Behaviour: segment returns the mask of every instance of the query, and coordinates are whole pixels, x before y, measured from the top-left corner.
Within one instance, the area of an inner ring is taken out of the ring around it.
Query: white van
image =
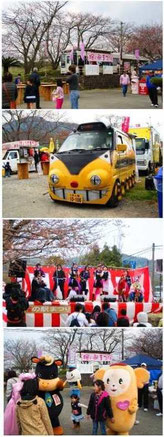
[[[39,143],[38,143],[34,141],[30,141],[26,140],[27,141],[22,141],[7,143],[3,144],[2,148],[3,152],[2,167],[4,168],[6,163],[9,162],[11,169],[13,173],[17,173],[17,164],[21,162],[28,162],[29,166],[29,171],[35,171],[35,163],[34,158],[31,152],[29,151],[34,150],[38,150]]]

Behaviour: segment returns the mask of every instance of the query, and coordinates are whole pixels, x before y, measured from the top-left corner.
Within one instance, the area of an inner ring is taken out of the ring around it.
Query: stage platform
[[[75,302],[59,301],[54,301],[53,303],[47,302],[43,304],[36,302],[29,302],[29,307],[26,313],[25,322],[26,320],[27,327],[65,327],[68,315],[74,311],[76,303]],[[111,302],[110,306],[115,309],[119,317],[121,309],[126,308],[127,314],[131,324],[135,320],[136,316],[139,312],[143,311],[147,313],[157,313],[162,311],[162,303],[148,302],[139,303],[133,302],[128,302],[124,303],[120,302]],[[81,302],[85,307],[85,312],[92,313],[94,306],[99,304],[102,305],[102,302],[94,301],[87,301]],[[7,302],[3,301],[3,322],[4,326],[7,326],[7,320],[6,303]]]

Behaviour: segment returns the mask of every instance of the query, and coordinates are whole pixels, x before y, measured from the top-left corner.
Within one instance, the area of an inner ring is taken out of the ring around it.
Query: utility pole
[[[155,243],[153,243],[152,246],[152,290],[154,294],[155,280]]]
[[[122,346],[121,344],[122,348],[122,353],[121,351],[122,356],[122,360],[124,360],[125,356],[124,351],[124,329],[121,330],[122,342]]]

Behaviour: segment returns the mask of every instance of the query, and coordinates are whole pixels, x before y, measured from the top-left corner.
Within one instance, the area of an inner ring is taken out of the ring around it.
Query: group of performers
[[[140,281],[140,277],[136,277],[133,281],[128,271],[126,269],[121,276],[115,288],[114,287],[111,278],[111,274],[106,265],[99,264],[93,273],[94,277],[92,300],[97,300],[97,297],[106,296],[112,297],[113,295],[120,302],[125,302],[129,301],[138,302],[143,302],[143,290]],[[54,271],[53,276],[54,285],[52,291],[47,288],[45,282],[44,283],[45,274],[40,264],[37,264],[34,271],[34,277],[32,283],[32,299],[35,298],[36,291],[39,288],[46,292],[46,296],[50,296],[48,300],[53,300],[57,298],[65,300],[65,295],[64,291],[67,278],[65,272],[60,264],[57,265]],[[84,296],[85,298],[89,298],[89,289],[90,269],[88,265],[81,269],[80,269],[76,263],[73,263],[68,275],[68,298],[74,294],[74,296]]]

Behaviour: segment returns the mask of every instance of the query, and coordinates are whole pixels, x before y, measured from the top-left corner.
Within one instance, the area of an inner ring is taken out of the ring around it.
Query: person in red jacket
[[[100,425],[101,433],[102,435],[106,435],[106,427],[105,423],[108,416],[113,423],[114,421],[113,412],[111,407],[111,403],[109,395],[105,390],[104,382],[100,380],[96,380],[94,383],[94,392],[91,394],[87,411],[87,417],[92,419],[93,423],[92,435],[97,435],[98,430],[98,426]]]

